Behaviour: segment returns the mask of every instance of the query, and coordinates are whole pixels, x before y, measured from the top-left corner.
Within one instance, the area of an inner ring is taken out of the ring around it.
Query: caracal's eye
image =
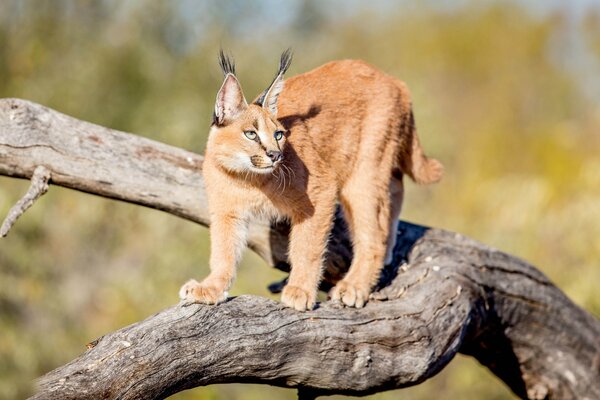
[[[275,132],[274,135],[275,140],[278,141],[282,139],[284,135],[284,132],[280,130],[279,130]]]
[[[254,131],[244,131],[244,135],[250,140],[256,140],[257,136],[257,133]]]

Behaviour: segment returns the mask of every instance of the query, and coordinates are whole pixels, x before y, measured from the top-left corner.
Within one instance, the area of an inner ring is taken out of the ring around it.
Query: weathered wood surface
[[[600,321],[574,304],[539,271],[523,261],[454,233],[401,223],[394,265],[386,270],[379,290],[363,310],[348,309],[326,302],[313,312],[298,313],[270,300],[252,296],[240,296],[217,306],[179,305],[102,338],[77,359],[40,378],[37,399],[82,398],[161,398],[190,387],[227,382],[255,382],[298,388],[304,397],[330,393],[365,394],[417,384],[439,372],[457,352],[472,355],[499,377],[521,398],[542,399],[600,399]],[[202,156],[143,138],[80,121],[31,102],[15,99],[0,99],[0,174],[29,179],[40,164],[51,172],[50,183],[156,208],[201,224],[208,224],[201,174]],[[253,226],[250,246],[266,260],[283,269],[287,268],[285,256],[288,226]],[[325,273],[330,283],[339,279],[351,259],[351,247],[341,219],[337,218]]]

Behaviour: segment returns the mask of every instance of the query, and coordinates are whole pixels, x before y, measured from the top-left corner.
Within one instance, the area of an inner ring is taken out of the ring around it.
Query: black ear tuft
[[[223,49],[220,49],[219,54],[219,64],[224,75],[232,74],[235,75],[235,65],[234,61],[232,57],[230,57],[224,53]]]
[[[286,73],[291,63],[293,56],[293,54],[291,48],[287,48],[282,54],[280,60],[279,70],[277,75],[282,75]]]
[[[273,84],[281,77],[286,73],[289,68],[291,64],[293,54],[291,48],[289,48],[283,52],[280,59],[279,68],[277,73],[275,77],[267,89],[264,90],[260,95],[253,103],[262,107],[264,105],[265,97]]]

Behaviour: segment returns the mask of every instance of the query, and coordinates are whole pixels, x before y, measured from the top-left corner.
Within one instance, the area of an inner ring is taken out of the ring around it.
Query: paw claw
[[[370,292],[366,287],[342,280],[343,281],[338,282],[335,287],[330,290],[330,298],[335,301],[339,301],[349,307],[363,308],[369,296]]]
[[[212,304],[216,304],[225,300],[227,296],[227,292],[221,287],[215,284],[204,281],[200,283],[193,279],[190,280],[181,287],[179,292],[179,296],[185,306],[192,303]]]
[[[299,287],[295,286],[286,285],[283,289],[281,299],[282,303],[288,307],[293,308],[299,311],[305,311],[314,309],[316,298],[316,294],[310,292],[303,289]]]

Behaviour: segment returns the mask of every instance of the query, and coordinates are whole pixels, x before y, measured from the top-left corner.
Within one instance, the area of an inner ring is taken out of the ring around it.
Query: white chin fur
[[[260,174],[270,174],[274,169],[274,167],[260,168],[256,167],[252,167],[250,170],[253,172]]]
[[[241,173],[245,173],[254,169],[254,167],[250,161],[249,157],[243,154],[238,154],[234,157],[229,157],[220,159],[221,165],[232,172]]]

